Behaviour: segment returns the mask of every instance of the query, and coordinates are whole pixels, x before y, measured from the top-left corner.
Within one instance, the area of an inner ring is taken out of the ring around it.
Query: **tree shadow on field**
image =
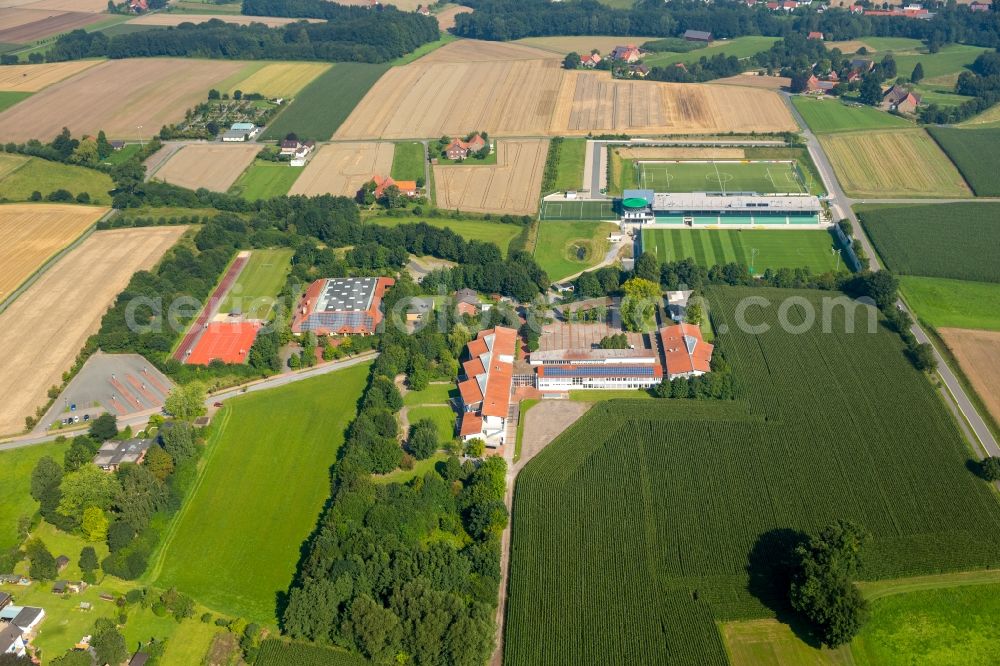
[[[777,620],[788,625],[799,639],[814,648],[820,648],[820,642],[810,624],[791,608],[789,594],[793,574],[798,565],[798,558],[795,553],[795,549],[808,540],[808,534],[788,528],[777,528],[761,535],[748,555],[748,592],[774,612]]]
[[[967,459],[965,465],[967,470],[980,479],[985,481],[989,481],[984,471],[983,465],[982,461],[974,459]]]

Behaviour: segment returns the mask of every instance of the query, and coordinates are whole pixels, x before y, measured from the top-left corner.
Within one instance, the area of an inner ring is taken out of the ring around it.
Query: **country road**
[[[855,200],[846,196],[820,143],[792,103],[790,95],[782,94],[784,99],[793,116],[802,129],[810,155],[817,167],[828,193],[831,206],[835,212],[835,220],[848,219],[852,223],[855,237],[860,241],[865,252],[870,259],[873,269],[881,268],[878,256],[851,206],[858,203],[957,203],[971,201],[971,199],[951,199],[937,200],[911,199]],[[946,388],[942,394],[965,418],[986,455],[1000,456],[1000,448],[993,434],[969,398],[964,388],[933,343],[918,323],[913,324],[911,331],[919,342],[931,344],[937,363],[937,371]],[[916,323],[917,319],[901,299],[896,305],[901,309],[907,311]]]
[[[246,394],[272,389],[333,372],[370,361],[377,357],[377,352],[370,352],[344,360],[326,363],[306,369],[293,372],[287,372],[241,386],[215,393],[206,398],[205,404],[206,408],[212,408],[214,404]],[[72,437],[86,432],[86,427],[41,434],[32,433],[4,440],[0,445],[0,451],[8,450],[50,442],[61,436]],[[127,415],[118,419],[118,427],[122,429],[127,426],[144,427],[150,416],[159,413],[160,409],[152,409]]]

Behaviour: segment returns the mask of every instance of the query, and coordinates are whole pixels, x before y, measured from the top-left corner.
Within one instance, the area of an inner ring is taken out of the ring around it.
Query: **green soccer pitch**
[[[808,194],[808,190],[794,161],[762,162],[730,161],[697,161],[663,162],[636,161],[637,181],[640,188],[661,192],[677,193],[696,192],[755,192],[761,194],[792,193]]]
[[[642,236],[642,248],[644,252],[651,252],[661,261],[673,262],[688,258],[707,268],[728,263],[738,263],[749,267],[757,275],[768,269],[797,268],[808,268],[814,273],[847,268],[837,252],[831,234],[824,230],[745,230],[687,229],[645,229]]]

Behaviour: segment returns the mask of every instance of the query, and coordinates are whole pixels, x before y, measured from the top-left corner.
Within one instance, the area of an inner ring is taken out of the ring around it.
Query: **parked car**
[[[84,422],[86,422],[90,420],[90,416],[89,414],[85,414],[83,417]]]
[[[220,408],[224,405],[222,404],[224,403],[216,401],[218,402],[214,402],[213,406],[217,408]]]

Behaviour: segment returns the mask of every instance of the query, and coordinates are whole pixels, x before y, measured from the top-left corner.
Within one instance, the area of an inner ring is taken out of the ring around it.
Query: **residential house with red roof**
[[[616,46],[612,51],[610,55],[611,59],[620,61],[631,64],[636,62],[641,59],[642,55],[640,49],[633,44],[629,44],[625,46]]]
[[[807,34],[807,39],[823,41],[824,39],[824,33],[816,31],[812,31]]]
[[[711,371],[711,360],[714,346],[704,341],[699,327],[688,323],[681,323],[660,329],[659,335],[666,364],[666,372],[668,379],[672,380],[679,377],[689,377],[702,375]]]
[[[418,189],[416,181],[406,180],[395,180],[388,176],[374,175],[371,181],[375,183],[374,195],[377,199],[382,197],[388,187],[395,185],[404,196],[411,197],[416,197],[418,193]]]
[[[894,85],[884,93],[880,108],[887,111],[896,111],[903,113],[911,114],[915,112],[921,101],[920,97],[903,87],[898,85]]]
[[[477,438],[484,440],[489,447],[497,448],[505,443],[507,422],[510,413],[514,358],[517,344],[517,331],[510,328],[497,327],[482,331],[466,346],[468,359],[463,364],[464,379],[458,383],[463,411],[460,428],[460,436],[464,442]]]
[[[458,138],[454,138],[445,149],[445,153],[448,159],[453,160],[464,160],[471,154],[481,151],[486,145],[486,141],[479,133],[475,133],[467,141]]]
[[[587,68],[592,69],[597,67],[602,60],[602,58],[599,53],[592,53],[580,57],[581,66]]]

